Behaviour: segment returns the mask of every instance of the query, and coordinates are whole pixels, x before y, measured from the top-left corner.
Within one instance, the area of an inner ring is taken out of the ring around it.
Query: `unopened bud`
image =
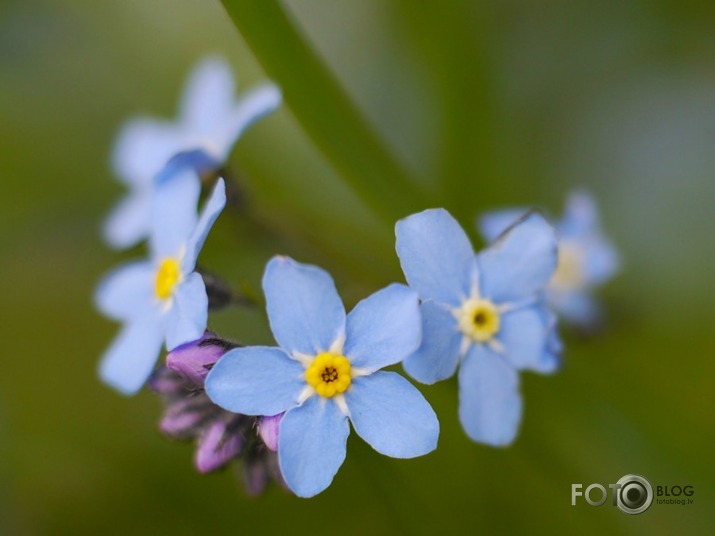
[[[279,426],[284,413],[277,414],[279,415],[261,417],[258,423],[258,433],[268,449],[275,452],[278,450]]]
[[[205,378],[212,367],[221,356],[236,345],[219,338],[213,333],[206,331],[201,339],[184,344],[169,352],[166,358],[166,366],[178,374],[195,387],[203,388]]]
[[[233,427],[223,420],[219,420],[214,422],[207,428],[199,439],[198,445],[195,456],[195,465],[198,471],[202,473],[207,473],[215,470],[225,465],[234,458],[239,455],[244,445],[244,441],[241,435],[232,430]]]

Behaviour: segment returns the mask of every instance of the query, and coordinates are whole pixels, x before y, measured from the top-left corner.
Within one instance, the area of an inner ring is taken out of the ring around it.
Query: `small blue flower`
[[[208,312],[208,299],[202,277],[194,271],[198,255],[209,231],[225,204],[225,188],[223,180],[219,180],[199,218],[196,209],[200,193],[200,184],[193,169],[181,165],[175,169],[171,165],[160,176],[152,214],[153,220],[150,236],[150,260],[127,264],[107,275],[96,291],[95,299],[98,309],[107,316],[124,324],[120,333],[103,357],[99,370],[102,380],[125,394],[131,394],[140,389],[150,375],[164,342],[170,351],[181,344],[201,338],[206,327]]]
[[[584,327],[588,327],[598,322],[602,314],[599,306],[592,296],[594,289],[610,279],[617,272],[619,263],[617,251],[601,230],[596,204],[591,195],[583,191],[575,191],[570,194],[567,201],[563,218],[555,224],[558,240],[558,250],[559,258],[556,270],[547,287],[547,301],[567,322]],[[523,209],[507,209],[486,214],[479,219],[479,229],[487,240],[493,240],[497,237],[524,213]]]
[[[522,412],[518,371],[524,369],[545,373],[553,372],[559,365],[560,342],[555,331],[555,319],[542,304],[542,291],[556,267],[556,240],[552,227],[538,214],[531,214],[489,248],[476,255],[464,231],[445,209],[432,209],[408,217],[396,223],[396,248],[407,282],[422,298],[423,338],[420,348],[404,361],[404,369],[415,379],[424,383],[432,383],[453,376],[459,364],[459,417],[465,432],[474,440],[498,446],[510,444],[515,439]]]
[[[213,402],[230,411],[250,415],[273,416],[285,412],[280,421],[278,433],[278,453],[281,472],[288,487],[300,497],[314,496],[328,487],[344,460],[350,421],[358,434],[380,453],[397,458],[409,458],[426,454],[436,448],[439,424],[433,410],[415,387],[398,374],[378,370],[399,362],[416,349],[420,340],[420,320],[417,294],[404,285],[393,284],[362,300],[347,317],[330,275],[317,267],[300,264],[286,257],[275,257],[267,264],[263,283],[271,329],[280,347],[248,347],[231,350],[218,361],[206,379],[206,391]]]
[[[144,117],[130,120],[122,128],[116,140],[112,157],[113,168],[119,179],[129,187],[130,192],[111,213],[104,226],[104,235],[109,244],[117,248],[131,247],[149,234],[151,200],[155,177],[172,157],[182,152],[191,152],[195,155],[194,166],[200,174],[217,169],[226,161],[235,142],[249,126],[278,107],[281,101],[281,94],[274,85],[264,84],[243,95],[239,101],[235,100],[235,84],[229,67],[223,59],[210,57],[201,61],[190,75],[183,93],[178,120],[173,122]]]

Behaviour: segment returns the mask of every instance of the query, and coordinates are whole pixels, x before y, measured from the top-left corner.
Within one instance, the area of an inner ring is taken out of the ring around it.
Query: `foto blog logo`
[[[617,507],[626,514],[640,514],[649,508],[653,500],[653,489],[649,481],[644,476],[628,474],[622,477],[614,484],[608,484],[612,497],[612,505]],[[593,506],[601,506],[608,500],[608,492],[603,485],[595,483],[590,485],[582,492],[583,484],[572,484],[571,505],[575,507],[577,498],[583,496],[587,503]]]
[[[648,480],[641,475],[629,474],[619,479],[615,484],[608,484],[612,498],[611,502],[612,506],[617,506],[622,512],[633,515],[645,512],[652,504],[656,495],[658,504],[671,504],[686,505],[693,504],[694,487],[690,485],[682,486],[656,486],[656,493]],[[608,499],[609,493],[603,485],[594,482],[583,489],[583,484],[572,484],[571,505],[576,506],[577,498],[582,497],[590,506],[602,506]],[[681,494],[688,498],[680,498]]]

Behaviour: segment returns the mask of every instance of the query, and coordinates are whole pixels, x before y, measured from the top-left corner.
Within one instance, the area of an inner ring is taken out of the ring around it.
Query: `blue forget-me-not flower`
[[[409,458],[426,454],[436,448],[440,425],[433,410],[416,388],[399,374],[378,369],[400,362],[419,346],[421,328],[417,293],[403,285],[393,284],[364,299],[347,316],[330,274],[316,267],[301,264],[285,257],[275,257],[267,265],[262,281],[271,329],[280,347],[248,347],[231,350],[218,361],[206,379],[206,391],[213,401],[228,410],[245,414],[271,416],[285,412],[279,423],[278,446],[279,465],[287,486],[300,497],[314,496],[328,487],[344,460],[351,421],[356,432],[379,453],[398,458]]]
[[[453,376],[459,364],[459,417],[465,431],[473,440],[499,446],[510,444],[516,436],[522,413],[518,371],[523,369],[546,373],[557,369],[560,344],[556,335],[554,318],[543,305],[542,292],[556,266],[556,238],[552,228],[539,214],[531,213],[488,248],[476,255],[466,234],[454,218],[445,209],[431,209],[405,218],[396,223],[396,249],[408,284],[418,292],[422,300],[423,336],[419,349],[404,361],[404,369],[416,380],[429,384]]]
[[[586,191],[576,191],[569,194],[563,217],[555,224],[558,240],[558,262],[556,270],[547,287],[547,301],[568,322],[583,327],[588,327],[598,322],[601,316],[600,306],[593,297],[594,289],[612,277],[618,269],[619,261],[616,249],[602,231],[597,208],[594,199]],[[506,209],[485,214],[479,220],[479,229],[486,239],[493,240],[497,237],[524,213],[525,209]]]
[[[217,169],[226,161],[235,142],[251,124],[277,108],[281,101],[280,91],[273,84],[264,84],[244,94],[238,101],[235,97],[235,83],[229,67],[223,59],[210,57],[200,62],[190,75],[183,93],[178,119],[174,122],[145,117],[130,120],[123,126],[116,140],[112,157],[112,165],[117,176],[130,190],[128,194],[111,213],[104,225],[104,236],[109,244],[118,248],[130,247],[149,235],[151,199],[156,177],[172,157],[183,152],[193,152],[197,157],[192,164],[200,174]]]
[[[225,186],[222,178],[217,182],[200,216],[196,213],[201,188],[194,170],[175,160],[157,178],[157,194],[154,198],[150,236],[150,260],[125,265],[106,276],[96,291],[95,300],[98,308],[107,316],[124,324],[120,333],[103,357],[100,366],[100,375],[104,381],[125,394],[131,394],[140,389],[150,375],[163,344],[170,350],[184,343],[201,338],[206,327],[208,314],[208,300],[202,276],[194,271],[198,255],[212,225],[225,205]]]

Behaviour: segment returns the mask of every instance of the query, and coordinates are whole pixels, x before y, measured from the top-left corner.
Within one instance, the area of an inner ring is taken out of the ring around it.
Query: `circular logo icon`
[[[651,485],[647,479],[640,475],[634,475],[630,474],[624,476],[616,483],[620,485],[617,494],[617,505],[620,510],[628,514],[639,514],[647,510],[651,505],[653,498],[653,490]]]

